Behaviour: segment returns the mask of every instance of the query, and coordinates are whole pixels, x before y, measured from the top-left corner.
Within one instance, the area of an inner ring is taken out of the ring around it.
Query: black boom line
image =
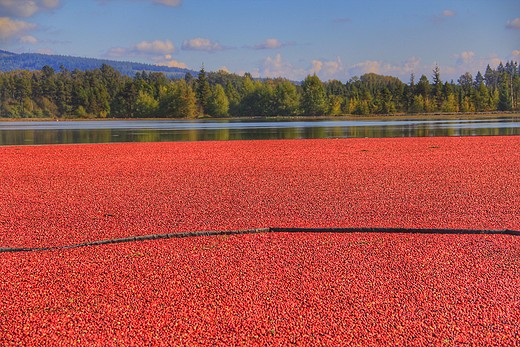
[[[345,228],[289,228],[268,227],[264,228],[249,229],[220,231],[202,231],[143,235],[130,237],[101,240],[71,245],[50,247],[38,247],[34,248],[26,247],[0,247],[0,253],[13,252],[27,252],[66,249],[81,247],[142,241],[162,239],[181,238],[208,236],[249,234],[268,233],[403,233],[426,234],[495,234],[520,236],[520,231],[505,229],[494,230],[492,229],[458,229],[424,228],[365,228],[361,227]]]

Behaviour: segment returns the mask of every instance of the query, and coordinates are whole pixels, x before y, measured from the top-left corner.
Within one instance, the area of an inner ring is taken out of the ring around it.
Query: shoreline
[[[482,117],[496,117],[502,115],[507,116],[520,117],[520,111],[495,111],[491,112],[450,113],[415,113],[393,114],[357,115],[321,116],[256,116],[234,117],[222,117],[218,118],[214,117],[186,118],[8,118],[0,117],[0,122],[32,122],[49,121],[47,122],[90,121],[155,121],[162,120],[173,121],[177,120],[182,121],[190,120],[195,121],[199,121],[214,120],[218,121],[225,120],[355,120],[378,119],[391,119],[414,118],[420,119],[443,118],[472,118],[477,116]]]

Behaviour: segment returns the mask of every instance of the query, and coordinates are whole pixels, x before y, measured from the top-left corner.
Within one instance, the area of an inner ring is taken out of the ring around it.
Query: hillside
[[[192,70],[131,62],[124,62],[111,60],[66,56],[56,55],[49,55],[33,53],[26,53],[18,54],[0,50],[0,71],[27,70],[33,71],[40,70],[43,66],[47,65],[59,72],[61,66],[69,70],[78,69],[84,71],[99,68],[103,63],[111,66],[125,75],[133,76],[137,72],[161,72],[168,77],[183,77],[187,71],[193,73]]]

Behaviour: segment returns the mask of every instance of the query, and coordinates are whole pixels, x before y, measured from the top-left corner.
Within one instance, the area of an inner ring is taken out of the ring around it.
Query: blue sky
[[[248,72],[255,76],[270,77],[281,76],[300,81],[308,74],[316,73],[322,80],[337,79],[344,82],[355,76],[370,72],[398,77],[407,82],[412,71],[418,77],[423,73],[430,78],[435,64],[439,65],[442,80],[455,80],[466,71],[476,75],[477,69],[483,72],[488,63],[494,68],[501,61],[515,60],[520,62],[520,2],[516,0],[408,0],[402,1],[374,0],[356,1],[324,0],[318,1],[294,0],[0,0],[0,48],[18,53],[31,52],[124,60],[183,67],[199,70],[202,65],[209,71],[224,70],[240,74]]]

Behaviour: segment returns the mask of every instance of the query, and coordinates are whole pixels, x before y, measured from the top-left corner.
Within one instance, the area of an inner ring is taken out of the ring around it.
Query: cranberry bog
[[[498,234],[341,233],[286,232],[192,237],[39,251],[0,253],[0,345],[348,345],[519,345],[520,335],[520,237]],[[520,230],[520,137],[489,137],[249,141],[0,147],[0,248],[62,247],[100,240],[155,234],[258,228],[344,228],[357,227],[495,229]]]

